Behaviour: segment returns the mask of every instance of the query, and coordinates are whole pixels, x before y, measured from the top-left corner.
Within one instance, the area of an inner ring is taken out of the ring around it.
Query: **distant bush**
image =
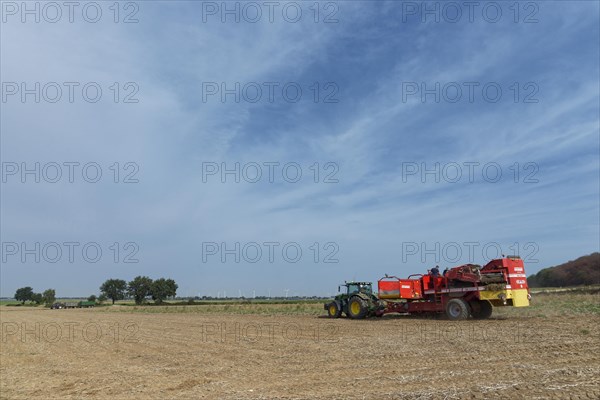
[[[54,289],[47,289],[47,290],[43,292],[42,297],[43,295],[43,300],[44,302],[47,307],[51,307],[52,305],[56,300],[56,294]]]

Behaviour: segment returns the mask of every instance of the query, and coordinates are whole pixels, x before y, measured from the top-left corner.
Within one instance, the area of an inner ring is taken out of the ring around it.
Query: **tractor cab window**
[[[348,294],[358,293],[360,288],[358,284],[348,284]]]
[[[372,288],[370,284],[364,284],[360,285],[360,291],[367,294],[371,294],[372,292]]]
[[[369,294],[373,291],[372,290],[371,285],[367,284],[363,284],[355,283],[353,284],[348,284],[348,294],[351,294],[361,292]]]

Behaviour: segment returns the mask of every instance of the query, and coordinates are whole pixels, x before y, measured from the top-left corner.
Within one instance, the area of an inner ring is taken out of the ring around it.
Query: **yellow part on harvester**
[[[525,307],[529,306],[529,302],[528,293],[527,289],[514,289],[516,290],[506,289],[508,290],[490,291],[484,290],[479,293],[480,299],[493,301],[494,303],[498,301],[502,301],[502,297],[507,300],[512,300],[512,305],[515,307]]]

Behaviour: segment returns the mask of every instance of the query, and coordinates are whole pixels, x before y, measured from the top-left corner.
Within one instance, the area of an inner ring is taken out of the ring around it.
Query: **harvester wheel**
[[[470,303],[472,309],[471,314],[474,319],[485,319],[489,318],[492,314],[492,310],[493,310],[492,306],[490,302],[486,300],[475,300]]]
[[[446,306],[446,313],[447,317],[451,320],[462,320],[467,319],[470,313],[469,307],[466,301],[461,298],[456,298],[449,300]]]
[[[328,313],[328,317],[333,318],[339,318],[341,315],[341,311],[340,307],[338,303],[334,301],[329,304],[327,309]]]
[[[367,316],[368,308],[366,302],[361,298],[357,296],[353,296],[349,301],[348,306],[348,316],[353,319],[363,319]]]

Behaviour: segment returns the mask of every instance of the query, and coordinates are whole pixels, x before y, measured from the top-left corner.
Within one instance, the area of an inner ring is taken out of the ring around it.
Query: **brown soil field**
[[[405,316],[390,316],[357,321],[344,318],[333,320],[306,313],[292,314],[234,314],[220,311],[202,312],[142,312],[143,308],[120,307],[62,310],[21,307],[0,307],[2,334],[0,357],[0,397],[6,399],[270,399],[457,399],[521,398],[600,399],[600,319],[596,313],[578,314],[524,312],[514,309],[485,321],[453,321]],[[322,306],[314,304],[314,315]]]

